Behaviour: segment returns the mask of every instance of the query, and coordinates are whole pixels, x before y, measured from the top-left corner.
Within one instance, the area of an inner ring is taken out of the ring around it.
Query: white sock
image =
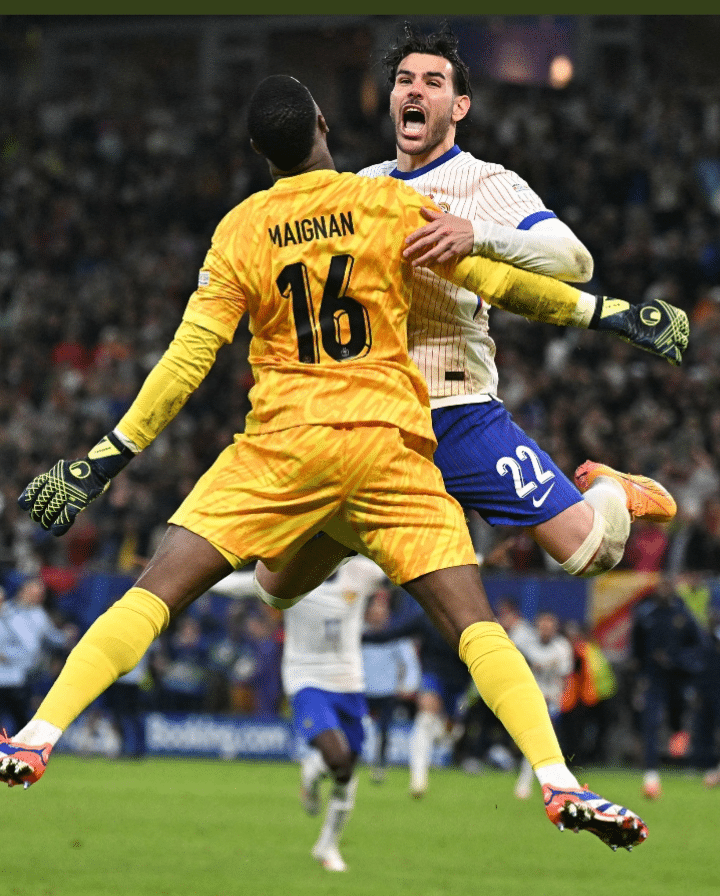
[[[570,771],[564,763],[557,763],[544,766],[535,770],[535,774],[541,786],[548,784],[564,789],[582,789],[574,775]]]
[[[420,711],[416,716],[411,733],[409,745],[410,783],[412,791],[421,791],[426,789],[428,784],[428,775],[434,742],[442,734],[442,723],[436,714],[426,711]]]
[[[516,784],[516,791],[525,792],[529,793],[531,791],[533,782],[533,770],[531,764],[524,756],[521,761],[520,770]]]
[[[326,811],[325,819],[315,848],[320,850],[338,846],[341,834],[354,806],[358,783],[358,778],[354,775],[349,782],[343,784],[335,783],[332,788]]]
[[[54,747],[64,732],[60,728],[40,719],[33,719],[11,739],[29,746],[40,747],[49,742]]]
[[[300,764],[301,779],[302,783],[305,788],[310,788],[318,778],[329,774],[329,769],[324,760],[319,750],[312,748],[303,757]]]

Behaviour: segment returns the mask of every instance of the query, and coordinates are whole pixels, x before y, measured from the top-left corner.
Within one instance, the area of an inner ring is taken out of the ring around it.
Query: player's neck
[[[295,168],[289,171],[281,171],[274,167],[270,162],[270,171],[274,181],[295,176],[301,174],[307,173],[311,171],[328,170],[335,171],[336,169],[333,159],[326,148],[316,146],[307,160]]]
[[[430,149],[426,152],[417,154],[410,154],[403,152],[399,146],[396,146],[397,154],[396,166],[398,171],[405,173],[411,172],[420,169],[435,161],[449,151],[455,145],[454,132],[451,132],[442,143],[438,144]]]

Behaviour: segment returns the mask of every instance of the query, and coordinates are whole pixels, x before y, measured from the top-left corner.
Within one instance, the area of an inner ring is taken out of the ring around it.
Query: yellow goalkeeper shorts
[[[446,493],[440,472],[432,461],[432,443],[391,426],[354,424],[350,425],[304,425],[277,432],[238,436],[202,477],[169,521],[201,536],[237,559],[236,567],[260,558],[271,570],[280,569],[310,537],[321,530],[374,560],[395,584],[402,584],[436,569],[478,563],[460,505]]]

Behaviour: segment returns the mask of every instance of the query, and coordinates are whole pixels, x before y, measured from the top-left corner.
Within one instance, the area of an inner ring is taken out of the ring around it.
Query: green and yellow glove
[[[654,300],[637,305],[632,305],[625,301],[602,296],[598,296],[595,312],[589,325],[589,329],[610,331],[621,339],[653,354],[665,359],[674,366],[680,365],[689,340],[689,322],[686,313],[681,309],[661,300]]]
[[[28,484],[18,499],[19,506],[30,513],[31,518],[55,536],[64,535],[73,524],[76,516],[109,487],[111,479],[123,469],[135,455],[112,433],[108,433],[84,458],[72,461],[59,460],[51,470],[36,477]]]

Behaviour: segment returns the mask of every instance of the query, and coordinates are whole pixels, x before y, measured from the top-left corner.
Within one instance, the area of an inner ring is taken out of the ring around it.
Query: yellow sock
[[[525,659],[499,624],[492,622],[479,622],[471,625],[463,632],[460,639],[459,654],[468,667],[483,700],[503,724],[519,748],[535,769],[546,765],[565,762],[549,716],[546,702]]]
[[[134,668],[152,642],[169,624],[169,609],[163,601],[148,591],[134,587],[97,619],[70,653],[60,674],[36,712],[34,718],[43,720],[64,730],[94,700],[121,676]]]

